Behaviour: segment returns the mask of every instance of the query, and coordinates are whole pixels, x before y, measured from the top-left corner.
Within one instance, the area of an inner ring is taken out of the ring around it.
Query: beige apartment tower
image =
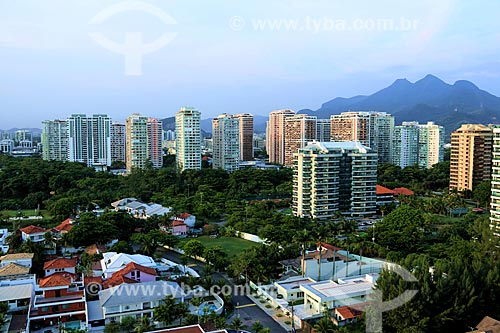
[[[450,182],[449,186],[450,190],[454,190],[463,191],[468,190],[472,191],[479,183],[491,180],[493,133],[492,128],[479,124],[465,124],[451,134],[450,171]]]
[[[308,144],[316,139],[316,135],[317,117],[304,114],[299,114],[285,118],[284,145],[285,155],[283,164],[287,166],[292,166],[294,159],[293,155]]]
[[[253,115],[249,114],[239,114],[232,116],[239,120],[239,133],[240,155],[239,157],[240,161],[249,161],[253,160],[253,143],[254,123],[254,119]]]
[[[282,110],[277,110],[270,113],[266,128],[266,150],[269,156],[269,163],[285,164],[285,118],[291,117],[295,115],[294,111],[286,109]]]

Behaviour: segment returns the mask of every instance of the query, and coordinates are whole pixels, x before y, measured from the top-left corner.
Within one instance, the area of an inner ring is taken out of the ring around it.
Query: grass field
[[[18,211],[16,210],[4,210],[0,212],[3,213],[9,217],[16,217],[18,213]],[[21,210],[23,214],[23,216],[29,217],[30,216],[37,216],[37,215],[34,209],[30,209],[32,210]],[[40,210],[40,212],[43,216],[47,216],[48,214],[46,210]]]
[[[229,257],[232,257],[258,244],[253,242],[239,238],[233,237],[226,237],[210,238],[210,236],[200,236],[197,238],[188,238],[182,239],[178,246],[180,248],[182,248],[184,243],[192,239],[197,239],[206,247],[220,246]]]

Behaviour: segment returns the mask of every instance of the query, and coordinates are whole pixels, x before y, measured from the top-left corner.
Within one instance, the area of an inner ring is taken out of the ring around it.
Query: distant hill
[[[369,96],[360,95],[349,98],[338,97],[323,104],[320,109],[314,111],[310,110],[302,110],[298,112],[315,115],[319,118],[328,118],[332,115],[347,111],[367,111],[372,110],[385,111],[394,115],[397,123],[414,120],[421,122],[433,121],[437,124],[444,126],[448,134],[464,123],[480,123],[487,124],[500,122],[500,98],[480,89],[471,82],[463,80],[456,81],[453,86],[432,75],[428,75],[413,84],[405,79],[399,79],[389,86]]]
[[[254,132],[259,133],[265,133],[266,123],[269,117],[264,116],[260,116],[256,115],[254,118]],[[212,117],[207,119],[201,119],[201,125],[202,135],[205,137],[210,137],[212,129]],[[175,117],[171,117],[167,118],[161,119],[163,126],[163,130],[175,130]]]

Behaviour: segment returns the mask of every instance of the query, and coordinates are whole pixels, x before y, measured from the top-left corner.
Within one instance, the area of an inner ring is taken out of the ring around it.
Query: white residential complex
[[[376,189],[377,167],[377,154],[367,147],[358,142],[314,142],[299,150],[294,156],[293,196],[292,209],[295,216],[322,219],[332,218],[338,212],[349,216],[358,217],[372,216],[376,211]]]
[[[145,168],[149,161],[153,168],[160,168],[162,165],[162,127],[161,122],[154,118],[150,118],[136,114],[132,114],[126,121],[126,165],[128,173],[135,168]]]
[[[111,166],[111,152],[110,129],[111,119],[106,115],[100,114],[96,114],[89,118],[84,114],[73,114],[68,119],[67,132],[68,130],[68,161],[85,163],[89,166]]]
[[[223,114],[212,120],[212,124],[213,164],[212,163],[213,168],[220,168],[230,172],[235,171],[239,169],[240,155],[240,145],[239,141],[240,137],[240,123],[239,119],[227,114]]]
[[[46,120],[42,122],[42,131],[41,140],[43,149],[43,153],[42,155],[44,160],[49,160],[66,161],[68,158],[68,143],[67,120]]]
[[[393,146],[392,163],[403,168],[409,166],[417,164],[421,167],[428,168],[439,162],[443,161],[444,153],[444,128],[431,122],[424,125],[417,122],[403,122],[402,125],[394,126]]]
[[[182,171],[188,169],[201,169],[201,125],[200,123],[201,113],[197,110],[193,108],[182,107],[176,114],[176,162],[179,170]]]

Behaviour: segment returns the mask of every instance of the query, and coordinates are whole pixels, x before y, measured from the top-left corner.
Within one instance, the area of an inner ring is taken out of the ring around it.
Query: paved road
[[[231,300],[232,303],[235,307],[235,312],[232,318],[239,315],[242,321],[249,327],[253,321],[260,321],[264,327],[270,328],[271,332],[276,333],[286,333],[287,331],[279,324],[275,321],[246,296],[242,295],[232,295]],[[181,254],[168,250],[163,253],[163,257],[174,262],[180,263]],[[199,273],[203,273],[204,263],[190,259],[188,265]],[[228,285],[233,286],[233,283],[228,279],[226,275],[219,273],[213,273],[212,277],[217,281],[221,279],[225,280]]]

